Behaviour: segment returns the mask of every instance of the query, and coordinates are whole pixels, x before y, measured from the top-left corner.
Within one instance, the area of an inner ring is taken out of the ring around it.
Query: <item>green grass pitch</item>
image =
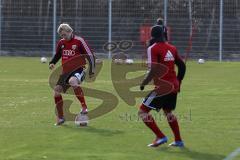
[[[176,148],[169,148],[166,144],[157,148],[148,148],[147,144],[151,142],[155,137],[145,125],[134,116],[137,113],[137,107],[140,103],[142,99],[137,99],[138,104],[135,107],[129,106],[119,98],[118,107],[111,112],[90,122],[89,127],[84,128],[78,127],[72,122],[67,122],[64,126],[58,127],[53,125],[55,121],[54,110],[54,102],[52,96],[52,91],[48,84],[48,78],[51,72],[48,69],[48,65],[40,63],[39,58],[1,57],[0,60],[0,160],[40,160],[44,159],[53,160],[121,160],[125,159],[136,160],[151,160],[155,159],[166,160],[222,160],[228,155],[236,149],[240,147],[240,103],[239,99],[240,95],[240,62],[210,62],[200,65],[193,61],[189,61],[187,65],[187,73],[182,85],[181,93],[179,94],[177,108],[175,112],[179,117],[182,136],[185,142],[186,148],[182,149]],[[104,61],[104,66],[98,77],[96,82],[92,84],[84,83],[84,86],[106,91],[112,93],[117,96],[116,92],[113,87],[110,76],[110,65],[109,61]],[[158,125],[168,137],[171,143],[173,139],[171,131],[164,117],[158,120]],[[71,111],[76,113],[80,110],[78,102],[74,96],[64,95],[64,98],[70,99],[74,101]],[[90,110],[101,103],[100,101],[87,97],[87,102]],[[133,116],[132,120],[122,118],[127,114]],[[234,160],[240,159],[240,154]]]

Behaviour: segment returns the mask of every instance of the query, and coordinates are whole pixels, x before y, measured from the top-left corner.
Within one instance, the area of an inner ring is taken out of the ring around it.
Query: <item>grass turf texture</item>
[[[119,98],[119,103],[117,108],[111,112],[103,116],[91,121],[89,127],[85,128],[76,127],[73,122],[67,122],[66,125],[59,127],[53,125],[55,121],[54,110],[54,102],[52,96],[52,92],[48,85],[48,78],[51,72],[48,69],[48,65],[40,63],[39,58],[1,57],[0,64],[0,159],[5,160],[28,160],[55,159],[62,160],[69,159],[73,160],[77,159],[92,160],[120,160],[124,159],[139,160],[153,159],[170,160],[216,160],[223,159],[230,153],[240,146],[240,141],[239,135],[240,131],[239,107],[240,87],[239,62],[210,62],[200,65],[195,62],[188,62],[186,76],[182,86],[181,94],[179,94],[176,112],[180,120],[181,132],[186,145],[186,149],[173,148],[169,148],[166,144],[155,149],[145,146],[155,138],[148,128],[146,128],[142,122],[137,120],[135,116],[137,112],[137,107],[140,103],[142,99],[138,99],[138,103],[135,107],[129,106]],[[84,84],[87,87],[92,87],[112,93],[117,96],[110,79],[110,65],[109,61],[104,61],[103,69],[94,85]],[[174,139],[165,119],[158,116],[158,123],[163,132],[168,135],[170,142]],[[75,97],[67,95],[63,97],[74,101],[71,111],[77,113],[79,110],[79,104]],[[87,97],[87,102],[91,110],[101,103],[100,101]],[[126,114],[133,116],[132,120],[123,118]],[[240,159],[240,155],[234,159]]]

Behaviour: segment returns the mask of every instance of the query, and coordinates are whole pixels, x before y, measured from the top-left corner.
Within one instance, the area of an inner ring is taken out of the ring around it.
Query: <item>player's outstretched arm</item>
[[[177,65],[178,69],[177,79],[179,80],[180,83],[182,81],[185,75],[186,70],[186,66],[182,59],[179,57],[179,56],[178,54],[175,60],[175,64]]]
[[[153,78],[153,69],[151,68],[152,69],[148,70],[145,76],[145,77],[142,82],[140,86],[140,90],[144,90],[144,86],[148,84]]]
[[[148,84],[153,78],[157,70],[158,70],[158,65],[157,67],[158,61],[158,57],[152,49],[150,46],[147,50],[148,60],[148,68],[149,68],[147,72],[145,77],[140,86],[140,90],[144,90],[144,86]]]
[[[89,63],[89,73],[90,79],[95,73],[94,74],[95,66],[95,57],[93,54],[92,57],[88,56],[87,55],[87,59]]]
[[[59,60],[61,58],[61,54],[60,53],[56,53],[52,59],[49,63],[49,69],[52,69],[50,70],[54,69],[55,65]]]
[[[83,38],[80,38],[80,40],[82,44],[83,53],[85,54],[87,59],[89,63],[89,76],[90,78],[94,76],[95,66],[95,56],[94,54],[88,46],[88,45]]]
[[[58,62],[62,55],[61,56],[61,52],[62,48],[61,50],[62,45],[59,43],[61,42],[59,42],[56,49],[56,53],[53,57],[49,63],[49,69],[52,69],[50,70],[54,69],[56,63]]]

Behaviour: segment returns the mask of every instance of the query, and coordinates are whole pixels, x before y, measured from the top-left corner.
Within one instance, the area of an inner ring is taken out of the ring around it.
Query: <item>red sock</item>
[[[82,106],[82,108],[87,108],[86,102],[85,101],[84,94],[81,88],[82,87],[77,87],[73,89],[75,90],[74,91],[76,96],[80,102]]]
[[[61,118],[62,120],[63,116],[63,102],[61,94],[60,96],[54,97],[57,111],[58,117],[59,118]]]
[[[171,111],[165,110],[164,109],[165,114],[167,117],[167,118],[169,125],[170,126],[175,137],[175,141],[182,141],[180,134],[179,126],[178,123],[177,118],[173,115]]]
[[[144,105],[142,104],[140,107],[140,112],[144,114],[142,115],[140,115],[140,116],[147,127],[149,127],[154,133],[158,138],[162,138],[165,137],[165,136],[158,127],[154,119],[149,112],[152,109],[150,109]]]

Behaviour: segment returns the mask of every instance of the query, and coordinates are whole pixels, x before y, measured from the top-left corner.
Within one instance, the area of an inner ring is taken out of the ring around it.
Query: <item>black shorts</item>
[[[63,87],[63,92],[65,93],[70,86],[69,82],[68,84],[69,79],[73,76],[77,78],[79,82],[79,85],[85,78],[85,72],[83,68],[80,68],[72,72],[60,75],[59,79],[58,80],[56,85],[59,85]]]
[[[152,109],[154,109],[158,111],[161,109],[167,109],[174,110],[176,108],[177,94],[178,93],[172,93],[165,95],[161,96],[157,95],[157,93],[153,91],[143,100],[143,104],[148,107]]]

